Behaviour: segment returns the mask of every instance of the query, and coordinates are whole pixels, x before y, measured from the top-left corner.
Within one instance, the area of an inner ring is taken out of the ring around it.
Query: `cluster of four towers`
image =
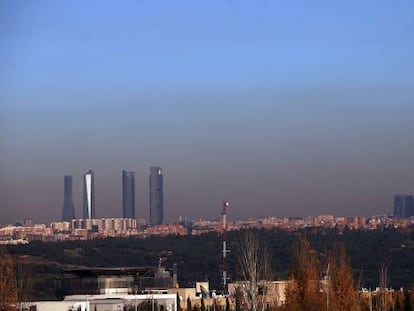
[[[163,177],[161,167],[150,167],[149,184],[149,195],[150,217],[150,224],[155,225],[162,224],[164,219],[163,198]],[[123,218],[131,218],[135,219],[135,172],[123,170],[122,173],[122,206]],[[96,219],[95,208],[95,198],[94,175],[93,170],[88,170],[83,176],[83,219]],[[75,211],[73,201],[72,176],[64,176],[64,199],[62,216],[62,220],[67,221],[75,218]]]

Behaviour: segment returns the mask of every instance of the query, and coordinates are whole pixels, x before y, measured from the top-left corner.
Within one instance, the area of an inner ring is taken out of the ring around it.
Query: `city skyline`
[[[148,168],[155,163],[165,170],[165,222],[173,222],[179,215],[191,218],[210,218],[220,213],[222,199],[232,201],[229,218],[242,219],[271,215],[284,216],[302,216],[324,214],[349,215],[370,215],[390,213],[393,208],[393,195],[399,193],[414,194],[414,145],[410,144],[414,130],[414,35],[414,2],[375,0],[334,3],[329,1],[236,1],[214,2],[129,1],[83,2],[42,0],[34,2],[3,0],[0,4],[0,224],[14,223],[18,219],[29,218],[39,222],[60,219],[62,215],[62,176],[73,172],[73,201],[77,217],[83,216],[83,171],[94,168],[97,217],[119,216],[122,210],[120,172],[126,168],[135,172],[135,196],[136,216],[149,219]]]
[[[69,221],[73,219],[96,219],[109,217],[139,219],[147,221],[145,217],[145,208],[139,209],[137,218],[135,215],[135,172],[132,171],[122,170],[122,211],[119,215],[111,214],[112,216],[103,215],[100,217],[90,217],[85,214],[90,214],[88,200],[85,201],[85,197],[94,197],[94,191],[90,191],[89,196],[87,189],[93,190],[94,186],[94,170],[89,170],[83,174],[84,190],[83,195],[86,209],[83,207],[83,217],[76,217],[75,210],[72,197],[73,198],[72,175],[64,175],[64,187],[63,198],[62,221]],[[149,189],[149,200],[148,205],[150,210],[149,215],[148,224],[153,225],[159,225],[164,223],[163,194],[163,177],[161,167],[151,166],[150,170],[148,187]],[[408,218],[414,215],[413,195],[409,194],[394,194],[392,210],[383,215],[393,215],[393,218],[398,219]],[[362,216],[359,214],[353,215],[342,214],[344,215],[334,215],[340,217],[349,217]],[[173,220],[173,223],[180,219],[189,219],[184,215],[180,215],[178,219]],[[277,215],[265,215],[264,217],[280,217]],[[302,215],[298,218],[309,217],[312,215]],[[218,215],[213,215],[213,217],[207,219],[216,219]],[[152,210],[154,210],[153,222],[152,220]],[[15,221],[20,224],[20,219]],[[317,216],[324,216],[324,214],[316,215]],[[57,221],[57,219],[53,219],[50,221]],[[249,219],[256,219],[254,216]],[[26,218],[25,221],[32,220]],[[371,217],[376,215],[368,215]]]

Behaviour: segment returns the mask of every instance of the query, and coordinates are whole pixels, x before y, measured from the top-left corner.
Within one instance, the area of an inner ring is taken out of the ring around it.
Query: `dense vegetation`
[[[18,263],[25,265],[31,272],[35,280],[36,299],[51,299],[57,296],[54,289],[58,288],[61,268],[83,266],[89,267],[98,266],[140,266],[157,265],[160,256],[166,258],[162,265],[170,269],[177,262],[179,285],[185,287],[197,280],[209,280],[212,288],[220,288],[221,238],[216,232],[197,236],[171,236],[163,237],[102,239],[83,241],[47,242],[34,241],[26,245],[9,246],[8,249]],[[290,274],[291,251],[293,243],[299,234],[305,233],[319,256],[323,267],[324,255],[337,242],[343,244],[350,258],[355,279],[361,287],[374,288],[379,285],[379,271],[381,266],[387,266],[389,274],[389,285],[395,288],[414,286],[414,227],[406,230],[386,229],[381,230],[347,231],[340,233],[335,230],[311,229],[302,232],[290,233],[279,230],[260,230],[256,232],[261,242],[266,244],[272,256],[272,268],[277,278],[282,279],[287,278]],[[236,246],[240,239],[241,232],[228,232],[228,241],[231,252],[228,260],[229,274],[236,281],[240,276],[237,271],[236,258]]]

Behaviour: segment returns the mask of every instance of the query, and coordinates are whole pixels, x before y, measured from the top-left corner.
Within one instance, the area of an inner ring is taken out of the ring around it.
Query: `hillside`
[[[157,265],[160,255],[165,257],[164,266],[172,269],[173,263],[177,263],[179,286],[187,286],[197,280],[209,280],[212,288],[220,288],[221,238],[216,232],[197,236],[179,236],[115,239],[44,243],[37,240],[26,245],[8,246],[8,248],[18,263],[31,272],[34,282],[34,296],[38,299],[59,299],[59,286],[60,272],[62,268],[81,266],[91,267],[96,266],[140,266]],[[414,286],[414,228],[404,230],[389,229],[370,231],[347,231],[340,233],[335,230],[321,230],[315,229],[292,233],[278,230],[264,231],[256,231],[264,245],[271,251],[273,269],[277,278],[281,279],[289,277],[291,245],[299,234],[305,233],[318,253],[323,266],[324,254],[335,242],[344,244],[351,259],[355,280],[363,287],[375,288],[378,283],[378,272],[382,264],[388,266],[390,287],[397,288]],[[243,232],[228,232],[228,243],[231,251],[228,264],[230,276],[234,280],[238,279],[236,259],[237,255],[237,244]]]

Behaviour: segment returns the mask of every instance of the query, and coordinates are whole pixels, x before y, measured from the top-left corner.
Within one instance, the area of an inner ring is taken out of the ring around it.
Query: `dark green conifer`
[[[410,292],[407,290],[405,290],[404,293],[404,311],[414,311],[412,302]]]

